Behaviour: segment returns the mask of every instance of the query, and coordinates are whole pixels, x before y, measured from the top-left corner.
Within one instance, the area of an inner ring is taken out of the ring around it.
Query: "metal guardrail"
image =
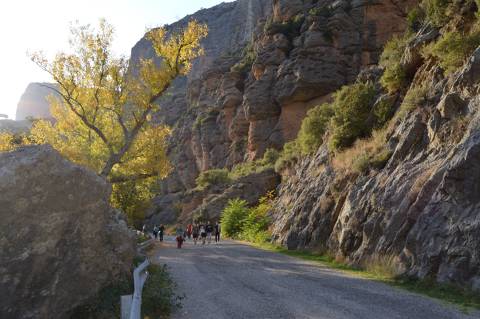
[[[150,265],[148,258],[133,271],[134,282],[134,291],[133,295],[121,296],[121,319],[140,319],[141,315],[141,311],[142,293],[143,287],[147,279],[148,275],[147,267]]]

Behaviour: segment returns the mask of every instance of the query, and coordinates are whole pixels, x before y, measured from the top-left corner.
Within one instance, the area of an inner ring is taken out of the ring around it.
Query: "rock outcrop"
[[[175,168],[170,177],[162,183],[161,192],[155,202],[172,202],[170,198],[180,199],[195,186],[195,178],[203,171],[214,168],[230,168],[237,163],[261,158],[268,148],[280,149],[284,143],[295,138],[308,109],[330,99],[331,93],[343,85],[353,82],[361,68],[377,63],[384,43],[393,35],[403,32],[406,26],[405,15],[408,9],[416,1],[404,1],[382,0],[373,2],[365,1],[300,1],[240,0],[200,11],[168,27],[171,31],[180,28],[192,19],[209,24],[209,34],[204,43],[206,55],[196,62],[188,78],[178,79],[169,96],[158,101],[162,109],[156,116],[157,121],[163,122],[173,127],[168,155]],[[132,66],[140,57],[152,57],[152,48],[146,39],[142,39],[132,50]],[[157,209],[159,217],[163,215],[162,211]]]
[[[99,289],[108,284],[118,276],[130,270],[135,250],[135,242],[122,217],[109,206],[110,187],[105,181],[92,172],[72,164],[64,159],[49,146],[35,146],[22,148],[12,152],[0,154],[0,317],[6,319],[41,318],[68,318],[68,312],[89,298],[95,296]]]
[[[429,61],[417,66],[411,89],[429,85],[425,95],[424,102],[403,117],[399,116],[388,130],[386,144],[392,155],[383,168],[371,169],[364,174],[340,168],[323,145],[314,157],[303,160],[283,178],[273,216],[275,220],[273,232],[275,240],[291,249],[314,248],[329,251],[340,259],[352,264],[362,266],[378,256],[391,258],[398,267],[398,273],[420,278],[434,279],[439,282],[454,283],[480,290],[480,189],[478,181],[480,177],[480,99],[479,95],[480,79],[474,75],[480,64],[480,49],[477,49],[464,68],[446,78],[436,64]]]
[[[54,91],[48,87],[55,87],[55,84],[49,83],[30,83],[21,97],[18,103],[16,113],[16,120],[19,121],[26,120],[30,118],[35,118],[46,119],[51,118],[50,110],[50,106],[47,100],[48,96],[54,94]]]
[[[31,121],[25,120],[21,121],[17,121],[6,119],[2,119],[4,120],[0,120],[0,133],[5,132],[15,134],[24,134],[29,132],[32,124]]]

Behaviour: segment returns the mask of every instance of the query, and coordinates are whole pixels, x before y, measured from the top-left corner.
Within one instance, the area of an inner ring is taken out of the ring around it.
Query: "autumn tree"
[[[28,145],[35,144],[35,141],[33,140],[31,136],[25,133],[14,133],[6,131],[2,132],[0,132],[0,152],[6,152],[14,150],[19,147],[22,146]]]
[[[165,28],[152,29],[146,34],[156,54],[161,59],[141,59],[137,65],[130,65],[129,59],[122,57],[115,57],[112,52],[113,27],[102,20],[96,30],[89,26],[75,26],[71,28],[70,53],[60,53],[50,62],[40,53],[31,54],[31,59],[43,70],[50,74],[57,84],[57,88],[52,88],[58,97],[50,97],[51,111],[55,121],[37,121],[32,129],[32,134],[38,143],[49,143],[66,157],[74,162],[91,168],[114,184],[115,189],[123,189],[127,187],[115,187],[119,183],[145,183],[145,180],[165,177],[171,169],[165,153],[166,139],[170,132],[168,127],[153,123],[150,116],[159,109],[155,101],[165,93],[177,76],[187,74],[191,68],[193,60],[204,53],[199,41],[207,35],[207,26],[192,20],[185,29],[177,33],[169,34]]]

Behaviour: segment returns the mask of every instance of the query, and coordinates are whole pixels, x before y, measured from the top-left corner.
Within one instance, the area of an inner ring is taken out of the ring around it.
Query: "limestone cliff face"
[[[49,104],[46,98],[54,92],[47,87],[55,84],[47,83],[30,83],[21,97],[18,103],[16,113],[16,120],[19,121],[25,120],[28,118],[50,118]]]
[[[309,247],[330,251],[340,259],[356,265],[362,265],[377,256],[390,256],[399,267],[398,273],[468,286],[480,290],[480,216],[479,212],[480,192],[479,184],[480,172],[478,165],[480,157],[480,76],[480,49],[477,49],[464,68],[449,76],[444,76],[438,65],[429,61],[417,63],[413,70],[414,76],[410,91],[425,84],[429,87],[422,106],[410,111],[405,117],[399,117],[388,130],[386,144],[392,155],[384,168],[371,169],[364,174],[354,173],[339,166],[324,147],[320,148],[315,156],[305,159],[283,176],[278,198],[272,215],[275,220],[273,232],[276,241],[292,249]],[[415,42],[432,41],[432,31],[421,30],[407,48],[415,57]],[[399,104],[404,97],[398,96]]]
[[[405,29],[405,13],[412,1],[322,1],[240,0],[201,11],[170,26],[171,30],[182,27],[192,18],[209,25],[210,33],[204,43],[206,55],[198,60],[188,78],[178,79],[169,96],[159,101],[163,109],[156,115],[157,119],[174,127],[169,150],[169,156],[176,169],[163,184],[157,203],[182,203],[184,194],[195,186],[195,179],[201,171],[213,168],[230,167],[236,163],[260,158],[268,147],[280,149],[284,143],[294,138],[308,109],[330,98],[331,93],[343,85],[352,82],[362,68],[377,63],[382,48],[387,39]],[[132,49],[132,63],[144,56],[152,56],[152,50],[147,40],[143,39]],[[156,206],[150,213],[173,217],[174,208],[169,204]]]

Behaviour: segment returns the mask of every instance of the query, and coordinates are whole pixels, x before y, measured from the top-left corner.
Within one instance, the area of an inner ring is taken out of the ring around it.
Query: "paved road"
[[[202,246],[194,246],[188,241],[182,250],[175,249],[173,238],[167,238],[166,242],[155,250],[153,258],[154,262],[168,265],[173,276],[179,286],[180,292],[186,295],[182,308],[174,314],[172,318],[217,319],[258,318],[264,319],[299,318],[337,319],[394,319],[398,318],[419,319],[429,319],[480,318],[480,312],[465,314],[452,307],[431,299],[388,286],[384,284],[354,277],[292,257],[260,250],[230,241],[225,241],[218,245]]]

